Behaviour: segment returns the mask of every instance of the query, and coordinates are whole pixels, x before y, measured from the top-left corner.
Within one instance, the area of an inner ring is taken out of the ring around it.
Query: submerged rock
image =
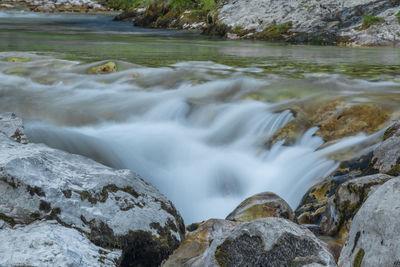
[[[294,218],[292,210],[285,200],[284,200],[275,194],[270,192],[263,192],[265,193],[260,193],[248,198],[241,203],[237,208],[226,217],[226,220],[238,221],[239,222],[249,221],[261,218],[274,217],[279,217],[292,220]]]
[[[211,219],[201,224],[195,231],[188,233],[186,239],[163,266],[301,266],[305,265],[320,266],[336,266],[334,259],[326,249],[324,243],[316,238],[309,230],[284,219],[271,217],[245,222],[235,222],[224,220]]]
[[[114,170],[84,157],[70,154],[38,144],[21,144],[13,141],[5,135],[0,132],[0,192],[0,219],[12,227],[21,224],[25,225],[41,219],[56,220],[61,226],[74,229],[86,235],[91,242],[100,247],[114,249],[123,249],[121,260],[123,266],[136,266],[142,264],[157,265],[171,253],[183,239],[185,229],[182,219],[170,201],[155,188],[143,180],[136,174],[127,170]]]
[[[394,178],[384,184],[375,191],[362,206],[355,216],[351,225],[349,236],[348,240],[343,248],[339,261],[339,266],[345,267],[349,266],[366,266],[396,266],[400,264],[400,240],[397,238],[400,233],[399,217],[400,219],[400,182],[399,178]]]
[[[63,227],[55,221],[37,221],[28,225],[20,225],[13,228],[4,228],[0,230],[0,266],[71,266],[75,267],[82,266],[116,266],[121,254],[120,250],[111,251],[95,245],[83,234],[72,228]]]
[[[107,62],[107,63],[97,66],[95,66],[89,69],[88,74],[104,74],[113,73],[117,72],[117,67],[115,63],[113,62]]]

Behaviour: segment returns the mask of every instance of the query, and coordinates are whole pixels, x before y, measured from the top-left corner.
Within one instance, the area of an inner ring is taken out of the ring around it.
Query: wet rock
[[[351,136],[361,132],[368,134],[372,134],[385,126],[385,124],[389,118],[389,114],[380,107],[376,105],[371,105],[365,104],[363,105],[358,105],[344,108],[336,113],[328,119],[320,123],[320,127],[316,134],[322,136],[325,141],[329,141],[347,136]]]
[[[31,60],[28,58],[23,58],[11,57],[13,58],[8,58],[7,61],[10,62],[28,62]]]
[[[296,221],[302,224],[313,224],[320,225],[322,218],[322,216],[326,209],[328,201],[331,197],[333,197],[341,185],[346,182],[350,181],[359,177],[371,175],[377,173],[371,166],[372,152],[369,153],[358,158],[342,162],[337,170],[330,176],[310,188],[303,197],[298,207],[295,212]]]
[[[373,167],[383,173],[387,173],[391,175],[400,175],[400,136],[393,136],[387,139],[374,150],[373,155],[372,161]]]
[[[344,240],[347,237],[350,227],[351,222],[353,217],[361,206],[374,191],[381,185],[394,177],[384,174],[377,174],[373,175],[356,178],[341,184],[332,197],[331,196],[327,203],[326,208],[322,214],[322,218],[320,224],[321,232],[326,235],[335,236]]]
[[[38,221],[28,225],[20,225],[14,228],[0,229],[0,266],[116,266],[121,254],[120,250],[113,251],[94,245],[85,235],[74,229],[63,227],[55,221]]]
[[[135,259],[132,263],[138,265],[148,261],[149,251],[161,256],[151,258],[151,265],[157,265],[173,251],[183,239],[184,231],[184,225],[182,219],[170,201],[155,188],[143,180],[136,174],[127,170],[115,170],[104,166],[84,157],[70,154],[38,144],[21,144],[13,141],[5,135],[0,133],[0,199],[0,218],[12,227],[21,224],[29,224],[40,219],[55,220],[62,226],[74,229],[86,235],[95,245],[106,248],[123,250],[121,261],[131,260],[133,250]]]
[[[91,74],[106,74],[113,73],[117,72],[117,67],[115,63],[113,62],[107,62],[107,63],[97,66],[95,66],[89,69],[88,73]]]
[[[362,206],[355,216],[351,225],[349,236],[348,240],[343,248],[339,261],[339,266],[347,267],[348,266],[396,266],[400,264],[400,242],[398,238],[400,227],[399,223],[400,213],[400,182],[399,178],[394,178],[384,184],[373,193]]]
[[[188,233],[187,238],[168,260],[163,266],[301,266],[309,264],[313,266],[336,266],[333,257],[326,249],[324,243],[319,240],[308,230],[285,219],[271,217],[245,222],[235,222],[223,220],[211,219],[201,224],[194,232]]]
[[[15,141],[23,144],[27,144],[28,140],[24,132],[24,128],[23,124],[22,119],[18,117],[13,113],[0,113],[0,132],[4,134],[8,137]]]
[[[384,141],[389,138],[395,136],[400,136],[400,121],[397,121],[391,125],[384,133],[383,137],[383,141]]]
[[[270,192],[263,192],[265,193],[260,193],[248,198],[241,203],[237,208],[226,217],[226,220],[229,220],[241,222],[249,221],[261,218],[274,217],[279,217],[291,220],[294,218],[292,210],[285,200],[284,200],[275,194]]]

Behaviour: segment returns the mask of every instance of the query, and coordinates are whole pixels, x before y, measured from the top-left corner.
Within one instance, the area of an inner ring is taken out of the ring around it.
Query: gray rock
[[[379,266],[398,266],[400,263],[400,241],[398,237],[400,233],[400,178],[394,178],[384,184],[373,193],[362,206],[355,216],[352,222],[348,240],[345,245],[341,253],[339,260],[339,266],[347,267],[354,266],[372,267]]]
[[[5,135],[0,133],[0,189],[0,219],[12,226],[19,224],[28,224],[39,219],[55,220],[63,226],[75,229],[87,235],[92,242],[98,246],[124,249],[122,257],[130,261],[130,253],[134,253],[134,260],[147,260],[149,251],[153,251],[156,255],[149,258],[157,264],[178,246],[184,235],[184,227],[182,219],[170,201],[154,187],[147,183],[136,174],[128,170],[114,170],[84,157],[67,153],[38,144],[21,144],[13,141]]]
[[[23,123],[21,118],[17,117],[14,113],[0,113],[0,132],[4,134],[8,137],[20,143],[26,144],[28,141],[27,137],[25,136]]]
[[[324,243],[315,237],[309,230],[290,221],[282,218],[269,217],[248,222],[235,222],[223,220],[211,219],[201,224],[197,229],[192,232],[188,233],[186,239],[163,266],[336,266],[334,259],[327,250]]]
[[[56,266],[68,266],[72,267],[89,266],[116,266],[121,254],[120,250],[111,251],[94,245],[85,235],[74,229],[61,226],[55,221],[38,221],[31,224],[18,226],[13,229],[9,228],[0,230],[0,266],[33,266],[37,267]]]
[[[356,178],[341,184],[333,196],[328,201],[326,208],[322,214],[322,219],[320,225],[321,232],[327,235],[335,236],[345,239],[347,236],[353,216],[372,193],[384,183],[394,177],[384,174],[376,174],[373,175]]]
[[[249,221],[261,218],[272,217],[279,217],[287,219],[293,220],[294,217],[293,212],[287,202],[275,194],[270,192],[263,192],[250,197],[245,200],[232,212],[226,217],[226,220],[239,221]]]
[[[238,28],[250,31],[261,32],[271,25],[275,25],[291,23],[291,28],[287,34],[286,40],[324,42],[330,43],[335,42],[340,38],[358,45],[379,45],[398,44],[400,40],[400,25],[396,17],[400,4],[398,1],[385,0],[383,1],[367,0],[340,0],[336,1],[328,0],[310,0],[306,1],[300,0],[287,1],[271,0],[229,0],[222,7],[219,12],[217,24],[224,25],[232,29]],[[365,30],[354,30],[362,24],[362,20],[365,15],[379,16],[385,19],[384,23],[376,24]]]
[[[373,167],[383,173],[390,173],[391,169],[394,175],[396,170],[396,165],[400,164],[400,136],[394,136],[387,139],[374,150],[372,159]]]

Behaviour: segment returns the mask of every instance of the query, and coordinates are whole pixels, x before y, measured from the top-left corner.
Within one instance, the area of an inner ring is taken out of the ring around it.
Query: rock
[[[241,1],[227,0],[220,10],[216,21],[209,26],[220,25],[232,30],[238,28],[256,33],[254,37],[259,38],[270,37],[269,40],[281,40],[291,42],[330,44],[351,43],[361,45],[381,45],[398,44],[400,40],[398,35],[400,28],[396,14],[400,5],[398,1],[386,0],[382,1],[366,0],[361,1],[357,0],[340,0],[336,1],[326,0],[310,0],[306,2],[299,0],[290,1],[260,0],[245,0]],[[386,19],[384,23],[378,24],[359,32],[355,29],[361,25],[365,15],[379,16]],[[291,24],[289,28],[283,26]]]
[[[284,200],[275,194],[270,192],[263,192],[265,193],[260,193],[248,198],[241,203],[237,208],[226,217],[226,221],[227,220],[242,222],[249,221],[261,218],[274,217],[279,217],[291,220],[294,218],[292,210],[285,200]]]
[[[113,73],[117,72],[117,67],[115,63],[113,62],[108,62],[102,65],[96,66],[95,66],[89,69],[88,73],[91,74],[104,74]]]
[[[400,136],[392,136],[379,145],[374,151],[372,161],[373,167],[383,173],[387,173],[393,175],[400,175]]]
[[[254,220],[249,222],[234,222],[225,220],[211,219],[201,224],[195,231],[188,233],[186,239],[174,253],[162,266],[301,266],[305,265],[314,266],[336,266],[334,259],[326,249],[324,243],[318,239],[308,230],[285,219],[272,217]]]
[[[348,240],[343,248],[339,261],[339,266],[345,267],[349,266],[366,266],[398,266],[400,263],[400,241],[397,237],[400,233],[400,178],[394,178],[384,184],[373,193],[362,206],[355,216],[351,225],[349,236]]]
[[[31,60],[27,58],[18,58],[14,57],[12,58],[8,58],[7,61],[10,62],[24,62],[22,63],[28,62]]]
[[[394,123],[389,127],[388,127],[384,133],[383,137],[383,141],[384,141],[389,138],[395,136],[400,136],[400,121],[397,121]]]
[[[380,185],[393,178],[394,177],[384,174],[377,174],[373,175],[356,178],[341,184],[332,197],[328,201],[326,208],[322,214],[320,225],[321,232],[326,235],[335,236],[338,238],[345,239],[347,237],[351,222],[353,217],[361,206],[367,199]]]
[[[0,230],[0,266],[98,266],[116,266],[121,254],[120,250],[111,251],[95,245],[83,234],[72,228],[63,227],[55,221],[37,221],[28,225],[21,225],[14,228],[8,228]]]
[[[298,207],[295,212],[295,216],[298,222],[302,224],[313,224],[320,225],[323,213],[326,209],[328,201],[337,191],[342,184],[357,178],[358,177],[366,176],[377,173],[371,168],[370,164],[372,157],[372,152],[367,154],[352,160],[342,162],[337,170],[333,174],[322,181],[311,187],[303,197]]]
[[[316,134],[322,136],[325,141],[329,141],[347,136],[351,136],[361,132],[368,134],[372,134],[385,126],[385,124],[389,118],[389,114],[380,107],[376,105],[363,104],[349,107],[343,109],[338,112],[325,121],[321,122],[320,127]]]
[[[171,253],[182,241],[185,229],[182,219],[170,201],[163,196],[157,189],[143,180],[136,174],[128,170],[114,170],[84,157],[70,154],[38,144],[21,144],[13,141],[3,134],[0,134],[0,198],[0,219],[12,226],[19,224],[29,224],[40,219],[55,220],[62,226],[75,229],[84,234],[97,246],[123,250],[121,260],[126,266],[136,266],[142,264],[157,265]]]
[[[24,128],[22,120],[13,113],[0,113],[0,132],[4,134],[15,141],[23,144],[27,144],[28,140],[24,132]]]

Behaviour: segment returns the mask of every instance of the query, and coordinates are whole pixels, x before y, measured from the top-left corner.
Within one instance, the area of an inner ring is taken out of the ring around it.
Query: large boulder
[[[305,266],[337,266],[331,254],[327,250],[324,243],[315,237],[309,230],[290,221],[285,219],[273,217],[254,220],[249,222],[236,222],[224,220],[212,219],[200,224],[198,228],[192,232],[188,233],[186,239],[168,260],[162,266]]]
[[[117,249],[122,249],[121,266],[157,265],[175,249],[183,239],[185,229],[182,219],[171,202],[154,187],[136,174],[128,170],[114,170],[84,157],[67,153],[38,144],[19,144],[0,132],[0,192],[0,219],[12,227],[21,224],[25,225],[41,219],[55,220],[64,227],[74,229],[85,235],[96,245],[104,248]]]
[[[70,266],[74,267],[85,266],[116,266],[121,255],[121,251],[117,250],[111,251],[95,245],[82,233],[72,228],[63,227],[55,221],[37,221],[28,225],[19,225],[14,228],[3,227],[0,231],[0,266]]]
[[[362,206],[355,216],[351,225],[349,236],[348,240],[343,248],[339,261],[339,266],[347,267],[353,266],[357,267],[361,266],[365,267],[386,266],[396,266],[400,265],[400,241],[398,237],[400,233],[400,178],[394,178],[384,184],[373,193]]]
[[[279,217],[292,220],[294,219],[293,212],[288,203],[277,195],[273,193],[269,192],[263,192],[250,197],[246,199],[233,211],[226,217],[226,220],[238,221],[240,222],[249,221],[261,218],[274,217]]]

